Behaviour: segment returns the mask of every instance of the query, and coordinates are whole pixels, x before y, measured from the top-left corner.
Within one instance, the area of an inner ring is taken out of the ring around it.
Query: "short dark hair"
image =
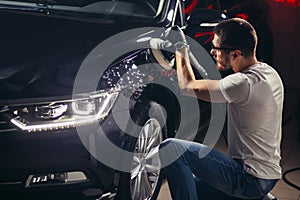
[[[254,55],[257,45],[257,36],[256,32],[254,28],[250,23],[245,20],[238,18],[230,18],[232,19],[225,20],[221,22],[215,27],[213,31],[220,39],[220,46],[225,47],[235,48],[240,50],[243,54],[245,57]]]

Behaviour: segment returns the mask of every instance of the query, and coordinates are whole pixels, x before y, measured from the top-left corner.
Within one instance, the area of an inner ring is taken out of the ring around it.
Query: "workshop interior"
[[[174,137],[202,143],[210,139],[213,146],[225,153],[227,152],[226,111],[224,104],[211,103],[182,95],[177,82],[174,48],[166,39],[175,25],[181,28],[187,38],[190,50],[189,56],[197,79],[220,79],[234,73],[230,71],[218,72],[210,53],[214,36],[213,29],[216,25],[224,20],[238,17],[250,22],[256,30],[258,36],[257,59],[270,65],[278,72],[284,84],[284,103],[282,119],[281,161],[282,177],[269,194],[260,200],[300,200],[300,82],[299,78],[300,66],[298,57],[300,45],[300,0],[8,0],[0,0],[0,160],[0,199],[28,199],[40,200],[44,199],[75,200],[172,200],[167,181],[161,174],[160,163],[158,156],[159,144],[166,139]],[[211,138],[211,129],[215,132]]]

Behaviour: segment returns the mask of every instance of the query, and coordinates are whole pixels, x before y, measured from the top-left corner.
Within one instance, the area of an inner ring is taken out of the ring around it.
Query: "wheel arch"
[[[170,89],[158,84],[149,84],[144,90],[142,95],[142,99],[153,101],[157,103],[162,106],[163,106],[164,110],[166,111],[167,117],[166,121],[168,129],[168,137],[173,137],[175,136],[180,124],[181,114],[179,102],[177,99],[176,94],[173,93]]]

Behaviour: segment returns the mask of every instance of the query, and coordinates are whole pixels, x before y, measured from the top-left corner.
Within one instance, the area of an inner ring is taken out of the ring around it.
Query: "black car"
[[[210,145],[214,145],[220,135],[224,122],[225,109],[223,104],[211,104],[181,95],[177,85],[173,54],[163,48],[168,34],[174,24],[184,28],[189,26],[183,11],[183,3],[178,0],[121,0],[21,0],[17,1],[0,1],[1,40],[0,79],[0,196],[10,199],[20,198],[28,199],[154,199],[158,194],[162,178],[160,174],[160,163],[158,157],[158,144],[167,137],[175,137],[198,141],[203,141]],[[203,48],[189,40],[192,52],[199,52],[195,56],[191,53],[193,65],[199,76],[219,77],[214,68],[214,62]],[[213,66],[204,69],[201,66]],[[214,126],[209,125],[213,120]]]

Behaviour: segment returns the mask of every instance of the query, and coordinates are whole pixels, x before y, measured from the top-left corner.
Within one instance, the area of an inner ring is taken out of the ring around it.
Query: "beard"
[[[220,62],[216,62],[216,66],[217,70],[222,71],[228,70],[227,69],[226,65],[224,65],[224,64]]]
[[[216,68],[220,71],[225,71],[233,68],[232,67],[232,66],[230,62],[228,57],[226,56],[224,60],[225,61],[220,61],[215,58],[214,57],[216,64]]]

